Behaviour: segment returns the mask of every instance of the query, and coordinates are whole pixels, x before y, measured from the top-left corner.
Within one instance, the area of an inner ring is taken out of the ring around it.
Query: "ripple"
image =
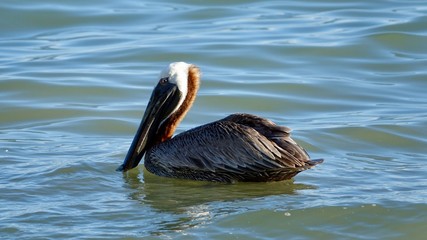
[[[129,0],[93,2],[44,0],[35,4],[18,4],[13,1],[1,1],[0,66],[0,158],[2,195],[0,234],[6,238],[186,238],[281,238],[285,229],[288,238],[418,238],[424,233],[426,196],[425,170],[426,82],[426,8],[421,1],[286,1],[258,1],[150,2]],[[199,96],[178,132],[218,119],[235,112],[246,112],[260,115],[292,128],[294,138],[315,157],[326,158],[323,165],[301,174],[292,182],[224,185],[167,179],[154,176],[140,168],[123,175],[114,171],[123,159],[157,79],[159,70],[171,61],[187,61],[199,65],[203,73]]]

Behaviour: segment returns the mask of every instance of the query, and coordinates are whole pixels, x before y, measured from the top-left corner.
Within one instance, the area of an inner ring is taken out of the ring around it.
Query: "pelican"
[[[166,67],[161,73],[159,82],[153,91],[141,122],[123,163],[117,170],[124,172],[137,166],[145,153],[144,165],[149,172],[159,176],[205,181],[224,182],[257,182],[278,181],[290,179],[300,172],[313,167],[323,162],[323,159],[310,160],[308,153],[290,137],[290,128],[279,126],[267,119],[249,114],[233,114],[217,121],[188,130],[172,137],[177,127],[191,107],[196,97],[200,81],[200,72],[197,66],[183,62],[175,62]]]

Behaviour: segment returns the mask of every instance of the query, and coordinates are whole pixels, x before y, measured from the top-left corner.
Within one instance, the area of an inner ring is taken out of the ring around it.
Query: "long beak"
[[[181,93],[175,84],[170,83],[162,84],[159,83],[154,90],[152,94],[146,110],[136,134],[129,149],[123,164],[115,170],[124,172],[137,166],[145,153],[154,143],[155,136],[159,127],[164,120],[168,118],[173,111],[177,108],[181,97]]]

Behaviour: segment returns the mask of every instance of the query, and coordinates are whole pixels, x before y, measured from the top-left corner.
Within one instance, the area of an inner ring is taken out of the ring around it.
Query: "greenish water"
[[[385,0],[374,1],[185,1],[178,3],[163,1],[16,1],[2,0],[0,4],[0,153],[0,236],[5,239],[387,239],[424,239],[427,225],[426,129],[427,123],[427,6],[424,1]],[[197,64],[203,72],[201,89],[195,105],[179,127],[178,132],[218,119],[235,112],[246,112],[260,115],[292,128],[294,138],[310,152],[312,157],[326,159],[321,166],[298,175],[294,181],[271,183],[243,183],[228,185],[160,178],[145,171],[142,166],[124,175],[114,170],[123,160],[161,69],[174,60]]]

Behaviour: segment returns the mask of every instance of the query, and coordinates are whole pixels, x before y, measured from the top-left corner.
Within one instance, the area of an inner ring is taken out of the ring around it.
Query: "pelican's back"
[[[292,178],[297,174],[321,162],[321,161],[310,161],[308,155],[303,148],[296,144],[290,137],[290,128],[279,126],[266,119],[248,114],[234,114],[225,118],[190,130],[182,133],[169,140],[156,145],[147,152],[145,158],[145,166],[151,172],[161,176],[200,180],[224,182],[247,181],[278,181]]]

